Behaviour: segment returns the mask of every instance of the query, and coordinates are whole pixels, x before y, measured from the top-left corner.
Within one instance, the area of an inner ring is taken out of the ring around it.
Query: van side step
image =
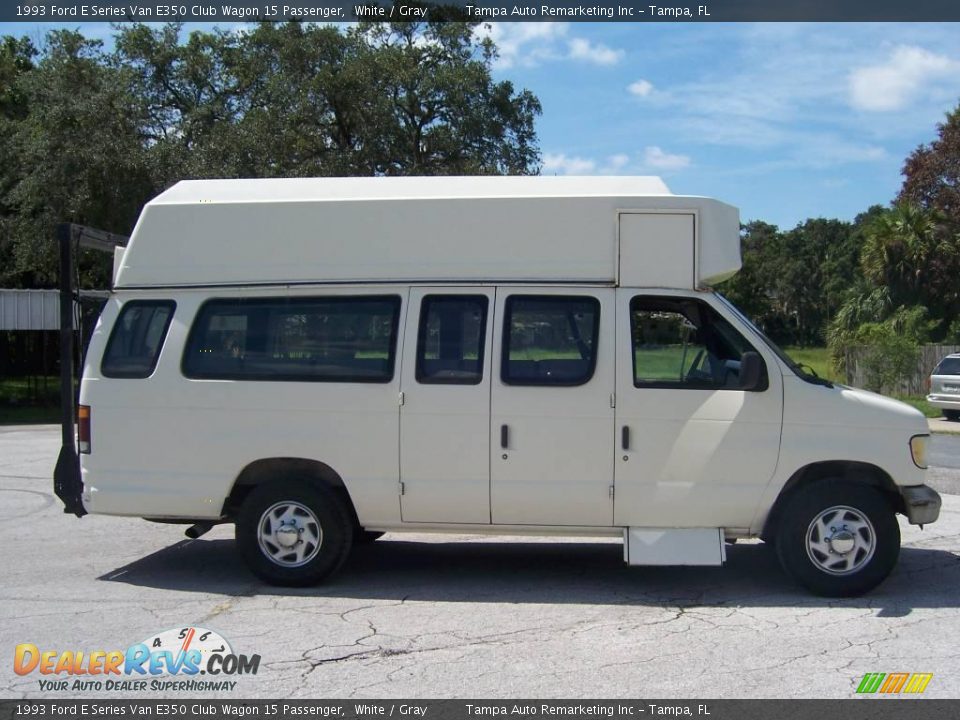
[[[726,561],[726,551],[723,528],[639,528],[629,527],[624,529],[624,561],[630,565],[646,565],[661,566],[676,565],[699,566],[720,566]]]

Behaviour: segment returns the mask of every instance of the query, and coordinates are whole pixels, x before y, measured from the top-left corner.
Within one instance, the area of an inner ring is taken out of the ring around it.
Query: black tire
[[[368,531],[363,529],[359,529],[355,532],[353,541],[355,545],[365,545],[370,544],[382,537],[385,533],[381,531]]]
[[[895,512],[885,496],[875,487],[832,479],[824,479],[803,487],[790,497],[780,516],[775,545],[780,562],[788,575],[815,594],[828,597],[855,597],[870,591],[886,579],[896,564],[900,549],[900,534]],[[856,527],[858,517],[869,522],[860,529],[844,529]],[[822,553],[820,548],[833,548],[835,543],[840,552]],[[814,521],[821,517],[824,524],[814,528]],[[854,546],[850,551],[842,552],[851,542]],[[821,530],[827,533],[826,537],[820,536]]]
[[[317,584],[340,569],[350,552],[354,531],[350,514],[337,494],[322,484],[305,481],[279,481],[262,483],[252,490],[241,507],[236,524],[236,541],[239,552],[252,572],[267,583],[274,585],[299,587]],[[274,528],[274,533],[264,533],[272,538],[261,544],[261,523],[267,521],[264,514],[276,507],[272,514],[284,512],[285,502],[295,513],[278,523],[272,516],[264,529]],[[301,540],[290,546],[281,546],[279,538],[289,541],[296,531],[317,537],[318,543]],[[305,556],[297,561],[296,554],[301,546]],[[286,537],[275,532],[282,527]]]
[[[960,411],[956,410],[944,410],[943,413],[944,417],[948,420],[956,421],[960,420]]]

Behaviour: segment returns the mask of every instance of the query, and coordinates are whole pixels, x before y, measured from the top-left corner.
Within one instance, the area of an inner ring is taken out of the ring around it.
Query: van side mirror
[[[740,389],[747,391],[755,391],[765,389],[767,384],[764,372],[764,364],[762,358],[757,352],[750,351],[745,353],[741,356],[739,377],[740,379]]]

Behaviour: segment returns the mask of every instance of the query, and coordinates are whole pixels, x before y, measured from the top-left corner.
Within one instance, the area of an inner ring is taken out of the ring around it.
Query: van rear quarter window
[[[351,382],[387,383],[393,379],[400,305],[400,296],[363,296],[213,299],[201,306],[191,330],[182,364],[183,375],[195,379],[237,379],[275,381]]]
[[[170,323],[175,311],[175,302],[166,300],[132,300],[124,304],[113,327],[101,365],[102,376],[110,378],[147,378],[153,373]]]

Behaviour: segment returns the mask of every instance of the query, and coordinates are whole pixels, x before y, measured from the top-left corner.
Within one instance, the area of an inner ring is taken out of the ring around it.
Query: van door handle
[[[623,450],[629,450],[630,446],[630,431],[629,426],[623,425],[621,433],[621,445]]]
[[[502,423],[500,430],[500,440],[501,448],[508,449],[509,439],[509,432],[508,425]]]

